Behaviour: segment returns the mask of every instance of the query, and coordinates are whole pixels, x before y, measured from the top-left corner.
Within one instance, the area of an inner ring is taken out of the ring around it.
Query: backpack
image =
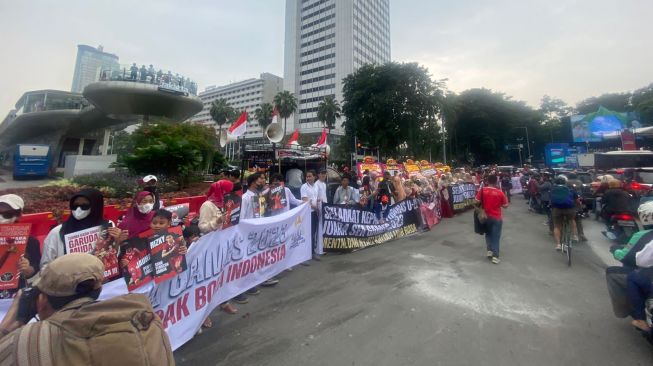
[[[88,298],[74,301],[46,320],[26,325],[17,332],[17,365],[36,366],[66,365],[110,366],[123,365],[175,365],[170,344],[159,317],[155,314],[147,298],[140,294],[128,294],[102,301],[92,301]]]
[[[574,202],[572,193],[569,187],[561,185],[555,185],[551,190],[551,203],[552,207],[557,208],[572,208],[576,206]]]

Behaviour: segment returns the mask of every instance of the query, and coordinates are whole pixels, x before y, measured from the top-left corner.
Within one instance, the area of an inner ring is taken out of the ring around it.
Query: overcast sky
[[[484,87],[499,91],[537,107],[543,94],[561,98],[571,104],[590,96],[635,89],[653,83],[653,51],[650,18],[653,8],[653,0],[391,0],[392,59],[396,61],[416,61],[428,67],[434,78],[448,78],[449,89],[457,92],[474,87]],[[0,114],[2,118],[25,91],[37,89],[70,89],[77,44],[103,45],[106,52],[118,54],[121,63],[150,64],[188,76],[197,81],[201,90],[208,85],[219,85],[257,76],[264,71],[283,76],[284,0],[208,0],[204,1],[66,0],[0,0],[0,45],[3,51],[0,60]]]

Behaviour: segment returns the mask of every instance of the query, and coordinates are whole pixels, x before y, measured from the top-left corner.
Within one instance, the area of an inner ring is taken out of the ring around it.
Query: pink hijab
[[[150,196],[154,197],[152,193],[145,191],[141,191],[136,196],[128,213],[119,226],[120,229],[127,230],[129,231],[128,238],[132,238],[149,229],[152,218],[155,214],[154,210],[146,214],[141,213],[138,208],[138,205],[145,197]]]
[[[217,207],[222,208],[224,207],[224,196],[232,191],[234,185],[231,181],[222,179],[216,182],[211,185],[207,194],[207,199],[216,205]]]

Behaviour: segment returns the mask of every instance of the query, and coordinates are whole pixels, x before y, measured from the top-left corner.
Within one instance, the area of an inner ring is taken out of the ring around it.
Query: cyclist
[[[577,211],[576,222],[579,238],[581,242],[587,242],[588,240],[584,234],[582,219],[583,206],[580,200],[578,200],[576,206]],[[583,183],[579,180],[577,174],[574,172],[572,172],[567,174],[567,186],[571,188],[575,192],[580,195],[582,193],[582,189]]]
[[[578,200],[578,194],[567,186],[567,178],[561,175],[555,178],[555,181],[550,193],[551,199],[552,215],[554,223],[554,237],[557,251],[561,251],[561,229],[564,222],[567,221],[571,222],[572,232],[576,238],[577,236],[577,232],[575,219],[576,213],[576,207]]]

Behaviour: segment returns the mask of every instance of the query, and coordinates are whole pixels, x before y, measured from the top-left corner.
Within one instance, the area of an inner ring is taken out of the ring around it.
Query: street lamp
[[[530,164],[531,162],[531,156],[532,158],[530,147],[530,141],[528,132],[528,128],[525,126],[519,126],[515,127],[512,128],[516,129],[524,129],[526,134],[526,138],[528,155],[528,159],[526,159]]]

